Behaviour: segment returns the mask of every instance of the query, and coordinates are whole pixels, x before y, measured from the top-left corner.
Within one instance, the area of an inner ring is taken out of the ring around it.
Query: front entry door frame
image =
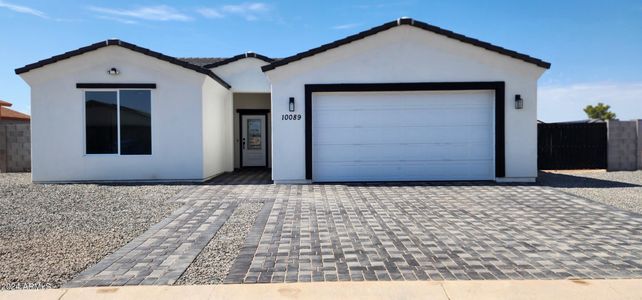
[[[269,167],[270,163],[269,158],[270,140],[269,129],[269,124],[270,120],[268,115],[270,114],[270,109],[237,109],[237,112],[239,115],[239,167],[243,169],[243,115],[252,115],[265,116],[265,130],[266,140],[265,149],[266,163],[265,168]]]

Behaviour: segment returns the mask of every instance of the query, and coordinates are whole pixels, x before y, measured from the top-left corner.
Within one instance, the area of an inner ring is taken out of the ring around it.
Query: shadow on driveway
[[[606,180],[574,175],[544,172],[540,172],[537,181],[538,185],[560,188],[617,188],[640,187],[640,185],[617,181]]]

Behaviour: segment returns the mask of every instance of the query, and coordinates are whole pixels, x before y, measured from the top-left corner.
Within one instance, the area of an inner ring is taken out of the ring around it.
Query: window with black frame
[[[109,154],[132,155],[151,155],[151,92],[147,90],[121,90],[117,91],[85,91],[86,153],[87,154]]]

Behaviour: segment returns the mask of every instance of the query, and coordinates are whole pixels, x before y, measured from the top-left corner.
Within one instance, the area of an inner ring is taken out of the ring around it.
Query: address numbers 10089
[[[300,120],[302,119],[302,115],[300,114],[283,114],[282,116],[282,120]]]

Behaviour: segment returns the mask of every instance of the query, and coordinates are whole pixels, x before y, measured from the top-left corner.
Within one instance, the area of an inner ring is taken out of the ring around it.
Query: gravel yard
[[[597,201],[623,209],[642,214],[642,171],[627,171],[609,172],[597,170],[587,170],[583,171],[551,171],[541,172],[538,181],[539,184],[556,188],[566,192]]]
[[[176,283],[185,285],[198,284],[215,284],[222,283],[229,271],[237,256],[263,205],[263,203],[243,203],[238,206],[235,211],[194,261],[182,275]]]
[[[31,184],[29,173],[0,174],[0,289],[49,288],[59,287],[89,266],[94,264],[110,253],[118,249],[181,206],[182,202],[169,201],[181,191],[191,191],[184,185]],[[256,202],[240,202],[234,212],[175,284],[220,284],[228,273],[255,222],[264,204]],[[548,171],[540,173],[538,184],[642,214],[642,171],[628,172],[581,171]],[[245,196],[255,197],[256,190],[250,189]]]
[[[88,184],[31,184],[29,173],[0,174],[0,289],[45,288],[59,287],[88,266],[95,263],[111,252],[119,248],[157,222],[181,205],[169,200],[187,186],[181,185],[110,185]]]

